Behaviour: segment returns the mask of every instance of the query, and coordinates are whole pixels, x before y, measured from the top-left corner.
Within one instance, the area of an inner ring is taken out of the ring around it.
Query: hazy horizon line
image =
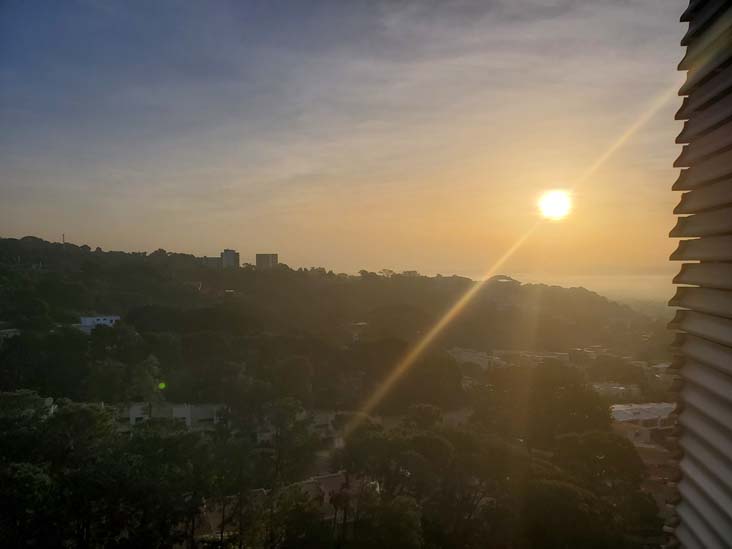
[[[508,269],[494,276],[506,276],[514,279],[523,284],[541,284],[568,288],[579,287],[606,297],[619,300],[633,300],[644,299],[655,302],[668,300],[673,294],[672,273],[661,272],[625,274],[617,273],[570,273],[532,272]],[[292,265],[285,261],[281,261],[293,270],[321,268],[335,273],[356,276],[362,270],[377,273],[392,271],[396,274],[415,272],[427,277],[461,277],[477,282],[483,280],[483,273],[456,272],[448,273],[428,270],[382,267],[375,269],[363,268],[351,271],[328,268],[324,265]],[[84,243],[78,244],[74,242],[49,240],[35,235],[26,235],[17,237],[0,235],[1,239],[10,239],[21,240],[25,238],[34,238],[51,244],[70,245],[78,247],[87,246],[93,250],[99,248],[104,252],[141,253],[148,255],[163,248],[157,248],[149,250],[109,249]],[[164,250],[169,253],[188,255],[195,257],[217,257],[217,255],[198,255],[190,252],[170,250]],[[241,265],[254,265],[248,261],[242,261]],[[660,283],[665,280],[665,285]]]

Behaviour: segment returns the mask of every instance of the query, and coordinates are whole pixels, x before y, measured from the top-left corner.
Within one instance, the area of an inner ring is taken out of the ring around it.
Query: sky
[[[685,30],[678,21],[686,0],[293,1],[0,1],[0,237],[32,235],[117,250],[146,251],[161,249],[216,256],[223,247],[239,249],[243,261],[253,262],[255,252],[276,252],[291,267],[322,266],[340,272],[388,269],[480,277],[537,222],[536,200],[545,189],[573,188],[573,212],[563,222],[543,222],[500,269],[535,281],[668,278],[675,269],[667,260],[675,245],[668,237],[678,197],[669,190],[677,171],[671,167],[681,148],[673,142],[681,126],[672,118],[681,101],[674,92],[684,77],[675,68],[683,53],[678,43]]]

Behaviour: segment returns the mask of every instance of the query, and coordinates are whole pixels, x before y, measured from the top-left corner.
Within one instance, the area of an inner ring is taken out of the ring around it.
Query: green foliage
[[[302,478],[308,470],[311,464],[318,444],[316,439],[309,429],[310,419],[305,414],[299,402],[291,398],[283,398],[270,403],[265,407],[264,414],[265,423],[272,429],[272,437],[270,443],[270,451],[259,453],[260,477],[267,488],[277,488]]]
[[[407,418],[408,424],[409,424],[419,429],[432,429],[441,423],[443,418],[442,410],[438,407],[427,404],[417,404],[410,407],[408,411]]]
[[[219,270],[208,268],[191,256],[159,250],[149,255],[98,251],[30,239],[0,239],[0,321],[24,330],[0,345],[0,391],[0,422],[0,545],[11,547],[170,547],[175,544],[257,548],[347,548],[620,547],[628,535],[654,536],[660,529],[653,500],[639,489],[644,470],[632,444],[610,432],[608,408],[576,370],[555,362],[483,372],[468,370],[482,385],[466,396],[461,369],[443,349],[453,346],[560,350],[597,343],[635,353],[654,353],[643,342],[643,331],[657,328],[645,318],[585,290],[522,284],[507,278],[489,280],[466,309],[397,382],[374,410],[383,423],[358,411],[424,333],[473,283],[465,278],[362,272],[356,278],[319,269]],[[207,433],[190,432],[173,420],[149,420],[122,434],[110,403],[161,401],[224,404],[225,418]],[[338,411],[332,428],[349,435],[341,449],[324,448],[313,432],[308,412],[315,408]],[[314,496],[301,486],[329,456],[345,480],[340,489]],[[121,314],[125,319],[113,328],[98,327],[89,336],[69,326],[81,314],[95,311]],[[632,381],[637,372],[600,360],[589,376],[596,379],[621,375]],[[474,412],[469,426],[450,427],[450,412],[469,404]]]
[[[609,406],[585,384],[579,372],[571,367],[549,362],[538,366],[525,366],[493,371],[489,380],[494,390],[481,395],[476,405],[474,420],[504,434],[524,440],[530,445],[545,448],[553,447],[555,438],[561,434],[591,430],[606,430],[610,424]]]
[[[315,503],[297,488],[283,490],[273,497],[272,505],[274,512],[269,515],[271,519],[267,526],[267,533],[266,542],[268,547],[278,547],[290,549],[319,549],[328,545],[331,540],[326,523],[322,519],[320,510]]]
[[[0,482],[2,486],[0,493],[0,543],[9,547],[19,547],[37,544],[39,540],[37,526],[44,521],[50,513],[49,504],[49,497],[51,493],[52,481],[44,466],[24,462],[18,463],[0,463]]]
[[[420,505],[414,498],[407,496],[399,496],[387,501],[366,501],[359,513],[358,534],[351,545],[355,548],[416,549],[422,547],[422,533]]]
[[[611,355],[599,355],[588,369],[588,376],[590,380],[601,382],[610,381],[619,383],[634,384],[642,384],[645,380],[643,369],[637,366],[628,363],[619,357]]]
[[[637,454],[632,446],[608,431],[561,437],[560,450],[546,458],[537,458],[528,450],[485,432],[436,426],[425,430],[405,424],[389,431],[372,427],[356,431],[336,458],[337,464],[355,477],[377,483],[380,491],[361,494],[355,502],[357,521],[353,526],[353,544],[372,543],[372,524],[363,519],[371,510],[388,504],[395,497],[408,496],[415,501],[421,517],[418,531],[424,547],[457,548],[486,547],[487,540],[492,540],[496,547],[623,547],[628,535],[657,536],[660,527],[652,500],[641,496],[639,489],[641,479]]]
[[[359,276],[336,275],[323,269],[293,270],[285,266],[265,272],[254,269],[220,270],[209,268],[192,256],[159,250],[153,254],[92,251],[87,246],[63,245],[28,237],[21,239],[0,239],[0,286],[5,294],[0,301],[0,319],[40,327],[49,319],[93,310],[123,314],[141,332],[169,331],[186,332],[209,330],[238,335],[263,331],[275,333],[304,333],[336,343],[348,342],[353,333],[347,328],[355,322],[367,322],[361,337],[370,340],[394,338],[412,342],[422,335],[474,282],[462,277],[427,277],[414,273],[363,273]],[[483,286],[471,305],[450,324],[438,343],[448,346],[464,346],[478,349],[507,348],[562,350],[598,343],[640,354],[650,349],[644,335],[658,330],[652,321],[632,310],[583,289],[519,283],[506,277],[496,277]],[[227,298],[223,290],[233,290],[234,294]]]
[[[192,537],[205,499],[221,489],[220,479],[231,479],[232,487],[245,486],[238,463],[249,458],[250,448],[236,435],[227,441],[225,453],[209,440],[174,423],[148,421],[129,436],[118,432],[112,411],[100,406],[62,401],[53,406],[29,393],[1,393],[0,398],[0,474],[4,485],[0,501],[0,538],[5,546],[82,547],[162,547]]]
[[[570,434],[558,438],[556,446],[556,461],[583,482],[595,490],[601,491],[618,484],[624,484],[636,486],[641,482],[644,474],[644,466],[633,444],[626,438],[609,431],[595,431],[582,434]]]
[[[522,499],[521,510],[520,534],[528,547],[540,549],[552,549],[582,547],[610,548],[618,547],[619,539],[608,519],[610,512],[595,495],[570,483],[538,480],[530,482]]]

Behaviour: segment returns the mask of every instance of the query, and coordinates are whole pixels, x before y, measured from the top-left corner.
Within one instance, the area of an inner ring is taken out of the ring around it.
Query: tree
[[[22,290],[17,292],[14,296],[11,312],[11,319],[19,328],[34,330],[48,330],[53,324],[49,315],[49,305],[31,290]]]
[[[358,549],[368,549],[379,547],[386,549],[416,549],[422,546],[422,535],[420,507],[416,500],[408,496],[399,496],[385,502],[376,500],[364,503],[364,508],[359,511],[359,523],[356,530],[357,534],[353,541],[352,546]]]
[[[474,420],[493,430],[512,437],[523,439],[531,446],[542,448],[553,448],[556,435],[594,430],[608,430],[610,423],[609,406],[590,388],[586,385],[576,370],[568,366],[550,362],[537,366],[517,366],[501,371],[491,372],[489,379],[492,389],[479,395]]]
[[[276,394],[281,397],[290,397],[300,401],[307,409],[311,406],[313,398],[313,366],[308,358],[300,356],[291,356],[274,362],[270,372],[273,388]]]
[[[271,507],[275,510],[270,516],[269,533],[265,547],[272,549],[320,549],[329,545],[330,537],[325,523],[322,519],[320,510],[315,503],[297,487],[274,492],[270,497],[274,500]]]
[[[618,534],[612,528],[612,524],[607,519],[609,511],[595,495],[570,483],[555,481],[538,480],[528,483],[525,493],[521,495],[520,520],[520,537],[527,546],[538,549],[554,549],[576,547],[612,548],[620,546]]]
[[[0,543],[6,547],[21,547],[43,543],[44,532],[47,528],[47,520],[50,510],[46,507],[51,502],[49,497],[52,492],[52,481],[45,468],[41,466],[29,463],[0,464],[0,484],[2,488],[0,492]]]
[[[442,422],[443,416],[442,410],[438,407],[427,404],[417,404],[410,407],[407,416],[407,420],[411,426],[412,425],[419,429],[428,430],[433,429],[439,425]]]
[[[260,454],[264,459],[263,465],[267,475],[267,486],[277,487],[299,480],[312,462],[317,444],[317,440],[311,433],[309,429],[310,419],[304,412],[299,402],[291,398],[285,398],[274,401],[265,408],[265,421],[271,426],[273,433],[271,445],[271,452]]]
[[[606,492],[610,486],[630,486],[634,488],[639,485],[644,475],[645,467],[632,443],[624,437],[612,432],[595,431],[581,434],[568,434],[557,438],[555,461],[592,489],[601,492]]]

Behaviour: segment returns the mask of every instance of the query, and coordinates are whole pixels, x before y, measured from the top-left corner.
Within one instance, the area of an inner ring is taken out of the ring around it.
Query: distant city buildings
[[[163,402],[136,402],[118,408],[118,427],[120,431],[129,431],[131,427],[151,419],[174,419],[185,425],[188,429],[196,431],[211,431],[220,420],[224,407],[220,404],[179,404]]]
[[[4,328],[0,330],[0,342],[4,341],[3,340],[18,336],[20,335],[20,330],[16,328]]]
[[[676,408],[676,404],[672,402],[662,402],[660,403],[616,404],[611,406],[611,416],[613,421],[622,423],[627,422],[650,428],[664,428],[673,424],[677,420],[672,414]]]
[[[459,364],[464,365],[474,365],[480,369],[485,371],[493,367],[504,367],[508,365],[506,361],[496,356],[492,353],[467,348],[455,347],[447,351],[450,356]]]
[[[611,382],[596,382],[592,384],[593,390],[602,396],[615,400],[616,402],[623,401],[632,401],[641,398],[642,392],[638,384],[627,384]]]
[[[278,254],[272,253],[266,254],[256,254],[256,268],[262,270],[266,270],[274,268],[278,265]]]
[[[204,256],[197,259],[205,267],[213,269],[238,269],[240,266],[240,255],[236,250],[230,249],[224,249],[219,256]]]
[[[546,351],[542,352],[519,350],[505,350],[495,349],[492,353],[493,356],[501,360],[507,365],[532,366],[537,366],[543,364],[546,360],[557,361],[563,364],[567,365],[571,363],[569,353],[561,352],[552,352]]]
[[[100,326],[113,327],[122,317],[115,315],[103,315],[101,316],[84,316],[80,317],[80,324],[76,326],[86,334],[90,334],[96,327]]]
[[[199,257],[198,260],[203,266],[214,269],[237,269],[241,268],[240,255],[235,249],[225,249],[221,252],[219,257],[206,257],[208,256]],[[267,270],[275,268],[279,263],[278,254],[274,253],[267,253],[265,254],[256,254],[256,268],[260,270]]]
[[[221,253],[221,265],[223,269],[238,269],[240,266],[240,258],[239,254],[236,250],[230,249],[224,249]]]
[[[204,256],[199,258],[198,257],[198,261],[205,267],[212,269],[220,269],[222,266],[222,258],[214,256]]]

